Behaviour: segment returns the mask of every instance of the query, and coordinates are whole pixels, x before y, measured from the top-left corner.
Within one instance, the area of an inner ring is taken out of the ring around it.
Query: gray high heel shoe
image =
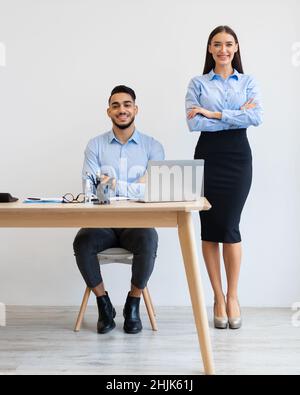
[[[214,327],[218,329],[227,329],[228,323],[228,319],[225,315],[225,317],[219,317],[214,314]],[[214,307],[215,309],[215,305],[214,303]]]
[[[229,328],[232,329],[240,329],[242,325],[241,309],[240,306],[239,301],[238,303],[240,312],[240,316],[236,317],[228,317]]]
[[[227,317],[220,317],[214,316],[214,327],[218,329],[227,329],[228,324],[228,320]]]
[[[240,317],[228,318],[229,328],[232,329],[240,329],[242,325],[242,320],[241,315]]]

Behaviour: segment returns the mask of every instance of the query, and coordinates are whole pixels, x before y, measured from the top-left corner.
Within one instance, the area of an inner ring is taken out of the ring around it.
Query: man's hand
[[[255,99],[252,98],[246,102],[240,109],[241,110],[247,110],[252,109],[256,107],[256,103],[253,103],[253,100]]]
[[[115,190],[116,186],[116,179],[114,178],[112,178],[106,175],[102,175],[100,176],[101,184],[105,184],[109,183],[110,180],[112,180],[112,189]],[[138,183],[141,183],[145,184],[147,179],[147,173],[145,173],[138,181]]]
[[[116,179],[114,178],[112,178],[106,175],[102,175],[100,176],[101,184],[105,184],[109,183],[110,180],[112,180],[112,186],[111,186],[114,191],[116,187]]]
[[[144,176],[141,177],[138,181],[138,183],[142,183],[145,184],[147,179],[147,173],[145,173]]]

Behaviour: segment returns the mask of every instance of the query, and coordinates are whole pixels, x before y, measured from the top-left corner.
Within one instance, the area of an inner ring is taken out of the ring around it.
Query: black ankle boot
[[[138,297],[133,297],[129,296],[129,292],[128,294],[125,305],[123,311],[123,315],[125,319],[124,326],[124,330],[126,333],[133,334],[139,333],[142,329],[142,324],[139,313],[140,298]]]
[[[106,295],[101,296],[97,298],[97,302],[99,313],[99,318],[97,326],[97,330],[99,334],[103,334],[107,333],[113,329],[114,329],[116,325],[114,321],[115,315],[116,317],[116,312],[111,302],[107,292],[106,291]]]

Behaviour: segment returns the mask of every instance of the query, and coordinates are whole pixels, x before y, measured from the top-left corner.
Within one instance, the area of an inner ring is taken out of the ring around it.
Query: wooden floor
[[[7,327],[0,327],[0,374],[135,374],[153,375],[158,374],[203,374],[203,369],[191,309],[186,307],[157,307],[158,332],[152,331],[144,309],[142,316],[144,327],[143,332],[137,335],[130,335],[123,333],[122,307],[117,308],[116,329],[106,335],[96,335],[95,328],[97,317],[96,308],[89,307],[81,333],[74,333],[72,330],[78,308],[46,307],[9,307],[7,313]],[[265,309],[243,308],[244,324],[241,330],[216,330],[210,325],[212,343],[217,374],[300,374],[300,327],[293,327],[291,321],[293,312],[288,309]],[[211,320],[211,311],[207,312]]]

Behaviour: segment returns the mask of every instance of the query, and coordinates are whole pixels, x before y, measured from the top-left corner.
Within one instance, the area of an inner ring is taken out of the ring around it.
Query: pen
[[[87,178],[91,181],[95,188],[97,188],[97,183],[94,178],[93,175],[89,174],[88,172],[87,174]]]

